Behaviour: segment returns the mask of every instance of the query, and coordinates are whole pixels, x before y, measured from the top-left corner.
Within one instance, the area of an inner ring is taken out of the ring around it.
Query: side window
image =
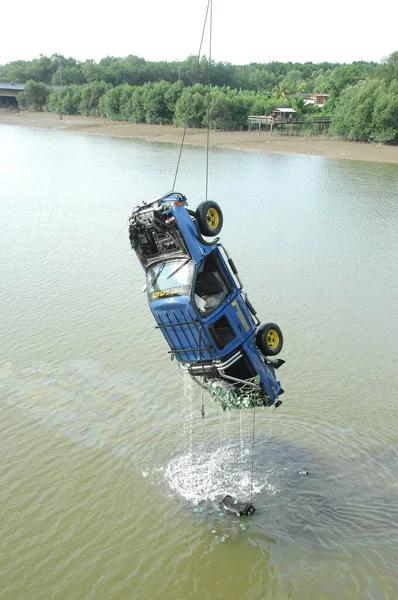
[[[209,314],[219,307],[232,289],[227,277],[214,251],[202,262],[196,279],[194,291],[195,303],[200,313],[204,316]]]
[[[222,349],[232,341],[236,338],[235,334],[233,330],[227,317],[224,315],[208,327],[208,329],[213,339],[217,346],[217,348]]]

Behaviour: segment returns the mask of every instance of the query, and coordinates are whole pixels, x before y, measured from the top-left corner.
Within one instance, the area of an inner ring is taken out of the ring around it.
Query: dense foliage
[[[197,56],[189,56],[185,61],[161,62],[148,61],[133,55],[124,58],[106,57],[97,62],[90,60],[80,62],[73,58],[66,58],[55,53],[50,57],[44,56],[28,61],[14,61],[0,67],[0,80],[23,82],[30,80],[56,85],[84,84],[101,81],[116,86],[126,83],[135,86],[163,81],[174,83],[179,80],[187,86],[197,83],[204,84],[208,83],[209,62],[206,57],[202,57],[198,64]],[[345,87],[366,77],[377,67],[377,63],[357,62],[347,65],[331,63],[291,63],[272,62],[264,64],[254,63],[246,65],[233,65],[229,63],[211,61],[211,84],[218,87],[226,86],[237,89],[271,92],[275,97],[302,92],[339,92]]]
[[[348,140],[379,142],[398,142],[398,52],[395,52],[383,62],[381,66],[374,72],[373,76],[343,90],[337,103],[333,115],[333,123],[332,132],[343,136]]]
[[[20,93],[17,98],[19,107],[23,110],[27,110],[42,111],[44,108],[49,97],[50,91],[45,84],[31,80],[28,80],[26,84],[23,92]]]
[[[223,130],[246,129],[249,114],[265,114],[278,106],[294,106],[299,113],[320,112],[317,107],[305,107],[302,97],[284,98],[270,97],[256,93],[225,88],[210,88],[199,83],[187,88],[182,82],[170,83],[162,81],[157,83],[147,83],[142,86],[132,86],[125,84],[113,87],[103,82],[95,82],[81,86],[73,85],[56,89],[50,94],[47,104],[47,109],[60,114],[81,114],[87,116],[100,116],[114,120],[124,120],[136,122],[196,127],[209,127]]]
[[[204,56],[199,62],[194,55],[181,62],[150,62],[136,56],[123,58],[107,57],[97,63],[92,60],[81,62],[59,55],[45,56],[29,61],[16,61],[0,67],[0,80],[28,82],[18,101],[21,108],[39,110],[46,109],[62,114],[78,114],[147,123],[182,125],[232,130],[246,128],[248,114],[269,114],[275,107],[291,106],[303,117],[321,114],[318,106],[307,106],[301,94],[306,92],[329,93],[328,101],[322,111],[333,118],[332,132],[351,140],[365,140],[373,142],[398,142],[398,51],[394,53],[380,64],[363,62],[349,64],[315,63],[284,63],[274,62],[265,64],[233,65],[229,63],[210,63]],[[43,84],[61,86],[50,93]],[[206,86],[210,69],[213,88]]]

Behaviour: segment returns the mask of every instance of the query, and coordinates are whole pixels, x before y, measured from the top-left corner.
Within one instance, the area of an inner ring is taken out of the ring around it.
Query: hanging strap
[[[254,469],[254,451],[255,431],[255,406],[253,409],[253,419],[252,440],[252,447],[251,468],[251,486],[250,501],[252,504],[253,493],[253,489]]]
[[[199,66],[204,36],[206,28],[209,12],[209,10],[211,14],[212,6],[212,0],[208,0],[204,22],[200,44],[199,49],[197,60],[195,67],[194,75],[192,83],[192,87],[195,85]],[[184,144],[187,127],[187,125],[185,125],[181,142],[178,159],[172,188],[172,191],[174,191],[178,173],[181,159],[182,152]],[[212,26],[210,17],[210,53],[211,51],[211,38],[212,32],[211,30]],[[206,174],[206,200],[207,198],[207,172]],[[210,79],[210,64],[209,66],[209,81]]]

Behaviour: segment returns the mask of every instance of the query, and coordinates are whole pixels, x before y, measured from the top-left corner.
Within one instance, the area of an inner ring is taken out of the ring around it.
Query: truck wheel
[[[283,336],[281,330],[277,324],[273,323],[266,323],[259,326],[256,335],[256,342],[257,346],[262,353],[266,356],[275,356],[281,352],[283,345]]]
[[[199,225],[199,229],[201,234],[208,237],[215,236],[219,234],[222,228],[223,222],[223,217],[221,209],[217,203],[212,201],[204,201],[198,205],[195,215]]]

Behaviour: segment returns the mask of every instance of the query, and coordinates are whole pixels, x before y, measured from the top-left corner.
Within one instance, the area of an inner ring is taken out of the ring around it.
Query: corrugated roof
[[[296,111],[292,108],[288,108],[285,107],[281,108],[277,108],[274,110],[278,110],[278,111],[286,113],[287,112],[291,112],[295,113]]]

